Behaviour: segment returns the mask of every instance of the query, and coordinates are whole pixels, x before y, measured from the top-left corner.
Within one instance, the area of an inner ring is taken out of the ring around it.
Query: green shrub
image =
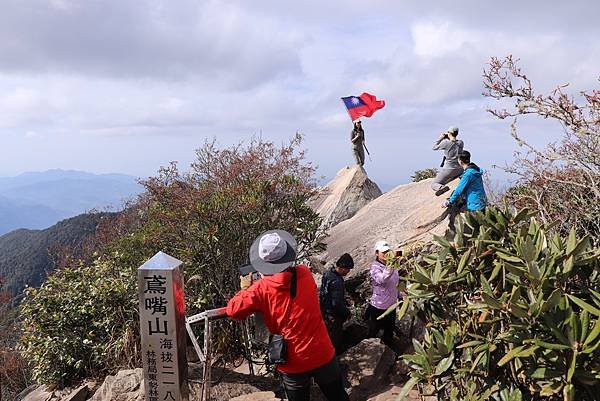
[[[223,149],[210,142],[197,151],[197,157],[189,172],[181,173],[174,164],[161,170],[158,176],[145,181],[146,193],[123,216],[120,226],[99,230],[104,233],[120,233],[110,241],[100,240],[99,257],[91,264],[64,268],[54,275],[38,290],[30,290],[23,306],[26,331],[22,341],[26,354],[33,364],[36,377],[39,381],[65,384],[82,377],[109,373],[122,367],[140,364],[136,280],[136,269],[160,249],[184,262],[187,314],[224,306],[229,298],[239,289],[238,267],[248,262],[248,250],[255,237],[265,230],[279,228],[287,230],[296,236],[304,257],[319,249],[320,218],[307,204],[316,187],[313,177],[314,168],[303,159],[303,153],[298,148],[301,138],[297,136],[289,144],[278,147],[271,142],[256,140],[245,146],[241,145]],[[240,326],[225,320],[215,332],[215,349],[226,357],[238,355],[242,352]]]
[[[415,171],[414,175],[411,176],[412,182],[417,182],[430,178],[435,178],[437,174],[437,169],[435,168],[426,168],[428,169],[424,169]]]
[[[24,321],[22,343],[24,356],[33,366],[33,378],[39,382],[67,385],[72,379],[87,376],[98,376],[120,367],[136,365],[134,346],[138,326],[135,271],[122,271],[115,267],[111,261],[97,260],[91,265],[63,269],[50,276],[40,289],[28,288],[21,310]]]
[[[550,227],[538,223],[525,208],[515,215],[506,210],[489,208],[484,212],[466,215],[459,224],[454,244],[438,236],[439,252],[421,257],[413,266],[407,277],[407,299],[400,312],[410,307],[423,312],[429,321],[423,343],[413,341],[415,352],[402,357],[414,370],[404,389],[404,396],[417,382],[423,393],[436,394],[439,400],[572,400],[587,401],[596,400],[600,391],[600,249],[593,248],[588,237],[577,238],[574,229],[566,238],[547,234]]]

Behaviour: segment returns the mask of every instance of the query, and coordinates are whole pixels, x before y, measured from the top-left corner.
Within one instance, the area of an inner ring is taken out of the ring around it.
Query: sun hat
[[[375,251],[384,252],[386,252],[390,250],[391,249],[387,241],[383,240],[381,240],[377,242],[375,246]]]
[[[257,237],[250,248],[249,255],[251,264],[257,271],[266,275],[271,275],[283,271],[295,262],[297,254],[297,243],[290,233],[283,230],[269,230]]]

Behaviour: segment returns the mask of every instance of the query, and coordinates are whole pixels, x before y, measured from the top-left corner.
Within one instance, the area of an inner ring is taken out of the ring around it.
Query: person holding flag
[[[365,150],[369,153],[367,147],[366,149],[364,131],[360,119],[362,117],[370,117],[378,110],[385,106],[385,102],[382,100],[377,100],[376,96],[375,96],[365,92],[358,96],[350,96],[341,98],[347,109],[349,115],[354,124],[351,134],[351,141],[355,160],[358,165],[363,166],[364,164],[364,154]]]
[[[365,143],[364,131],[361,124],[361,120],[357,120],[354,124],[353,130],[351,132],[351,138],[353,153],[357,165],[362,166],[364,165],[365,157]]]

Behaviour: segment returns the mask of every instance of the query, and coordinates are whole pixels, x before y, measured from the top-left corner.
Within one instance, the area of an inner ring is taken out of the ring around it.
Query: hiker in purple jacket
[[[396,349],[393,338],[396,316],[395,310],[380,320],[376,319],[382,314],[391,306],[397,302],[399,298],[398,284],[399,280],[399,275],[397,270],[391,267],[386,266],[386,255],[391,249],[386,241],[377,241],[375,248],[375,259],[371,266],[370,271],[373,288],[373,293],[365,313],[365,318],[369,327],[369,337],[376,337],[380,330],[383,329],[383,339],[384,343],[394,350]]]

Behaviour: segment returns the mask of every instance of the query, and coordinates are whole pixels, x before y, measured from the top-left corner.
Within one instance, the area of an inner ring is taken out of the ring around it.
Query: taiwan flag
[[[371,117],[374,112],[384,107],[386,103],[382,100],[377,100],[375,96],[365,92],[358,96],[341,97],[347,109],[352,121],[354,121],[362,117]]]

